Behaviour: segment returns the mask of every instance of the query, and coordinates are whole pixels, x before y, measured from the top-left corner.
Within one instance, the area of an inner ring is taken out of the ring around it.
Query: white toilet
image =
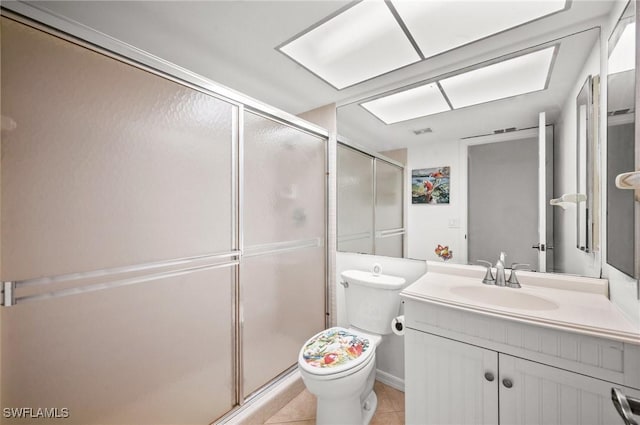
[[[344,271],[341,275],[345,287],[347,316],[350,324],[350,328],[334,327],[316,334],[305,343],[299,353],[298,364],[304,382],[308,390],[317,397],[316,424],[321,424],[368,425],[377,407],[377,398],[373,388],[375,377],[375,351],[381,340],[383,335],[391,333],[391,320],[398,315],[400,303],[399,293],[406,283],[404,278],[379,274],[379,265],[376,273],[353,270]]]

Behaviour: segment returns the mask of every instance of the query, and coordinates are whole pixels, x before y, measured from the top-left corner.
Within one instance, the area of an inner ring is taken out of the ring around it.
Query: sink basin
[[[553,310],[558,309],[558,305],[552,301],[538,296],[523,292],[519,289],[503,287],[492,287],[477,285],[479,286],[455,286],[449,289],[451,293],[467,300],[480,303],[504,307],[513,309],[528,310]]]

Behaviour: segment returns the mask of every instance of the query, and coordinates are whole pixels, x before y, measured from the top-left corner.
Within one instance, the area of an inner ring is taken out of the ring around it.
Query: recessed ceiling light
[[[427,58],[484,38],[568,8],[567,0],[555,0],[533,1],[529,0],[513,1],[466,1],[462,4],[456,1],[446,0],[430,0],[428,1],[391,1],[394,7],[419,47],[424,57]]]
[[[436,83],[430,83],[373,100],[360,104],[366,109],[380,119],[386,124],[391,124],[423,116],[429,115],[452,110],[442,94]]]
[[[630,70],[635,68],[635,41],[636,27],[635,22],[630,22],[625,27],[608,60],[608,73],[613,74]]]
[[[470,106],[541,90],[546,88],[556,47],[554,46],[479,68],[450,77],[439,81],[451,104],[454,109]]]
[[[418,61],[421,59],[388,7],[383,1],[363,1],[334,16],[328,20],[314,27],[281,46],[279,50],[336,88],[342,89]]]

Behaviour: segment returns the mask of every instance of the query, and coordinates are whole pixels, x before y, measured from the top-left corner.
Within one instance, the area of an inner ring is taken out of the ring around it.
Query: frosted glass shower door
[[[97,52],[3,17],[1,22],[2,110],[2,281],[15,286],[15,304],[2,306],[2,408],[67,408],[67,424],[154,424],[209,423],[222,415],[236,403],[234,383],[234,304],[238,254],[235,245],[233,150],[234,136],[233,123],[239,107]]]
[[[370,156],[340,144],[337,148],[337,213],[338,251],[374,254],[374,178],[374,159]]]
[[[296,363],[299,350],[307,339],[325,327],[325,199],[326,187],[325,164],[326,140],[273,120],[247,111],[244,115],[243,174],[243,256],[240,273],[243,324],[242,331],[242,347],[243,393],[245,398]]]
[[[375,179],[376,185],[375,200],[375,254],[394,257],[403,257],[403,240],[405,231],[403,225],[403,168],[379,159],[375,159]]]

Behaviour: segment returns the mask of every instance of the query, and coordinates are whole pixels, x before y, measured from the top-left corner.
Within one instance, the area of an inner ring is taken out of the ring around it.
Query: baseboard
[[[376,369],[376,379],[382,383],[404,392],[404,380],[394,376],[386,372]]]

